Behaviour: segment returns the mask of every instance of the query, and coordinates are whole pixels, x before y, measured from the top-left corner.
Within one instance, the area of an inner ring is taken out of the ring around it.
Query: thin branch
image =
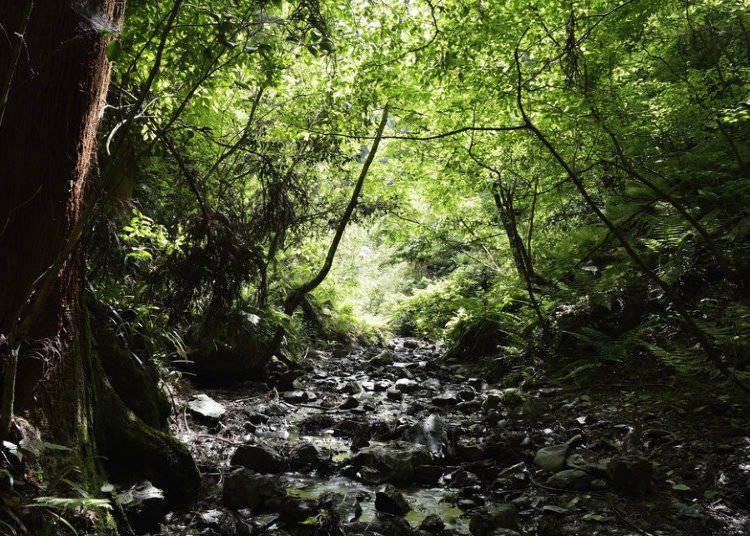
[[[416,141],[430,141],[450,137],[467,132],[503,132],[525,130],[528,128],[524,125],[509,125],[511,126],[483,127],[468,126],[433,135],[420,136],[398,135],[382,136],[382,140],[389,140],[394,139]],[[353,134],[330,132],[325,132],[307,129],[302,130],[319,135],[360,140],[372,140],[377,139],[373,136],[364,134]]]

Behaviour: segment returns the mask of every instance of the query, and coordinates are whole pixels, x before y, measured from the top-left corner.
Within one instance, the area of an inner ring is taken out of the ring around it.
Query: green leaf
[[[688,491],[692,488],[684,484],[680,483],[676,484],[675,483],[672,487],[673,490],[682,491]]]
[[[107,58],[111,61],[115,61],[119,59],[122,55],[123,51],[121,43],[117,40],[113,40],[107,45],[106,52]]]

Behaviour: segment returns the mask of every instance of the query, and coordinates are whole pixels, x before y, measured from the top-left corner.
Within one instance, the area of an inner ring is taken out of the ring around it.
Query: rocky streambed
[[[422,341],[398,338],[386,348],[339,348],[311,351],[305,360],[308,369],[298,373],[277,362],[268,383],[246,383],[233,389],[184,393],[174,424],[175,433],[188,444],[203,474],[202,499],[188,509],[163,513],[158,492],[124,505],[136,532],[208,535],[470,535],[479,536],[608,534],[613,535],[748,535],[750,445],[743,408],[726,400],[694,417],[690,407],[655,400],[630,390],[610,390],[599,395],[586,395],[526,380],[489,384],[463,365],[442,362],[440,349]],[[717,454],[714,441],[720,441],[724,452]]]

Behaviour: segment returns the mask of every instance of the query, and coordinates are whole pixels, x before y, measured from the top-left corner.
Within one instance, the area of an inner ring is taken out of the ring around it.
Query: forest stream
[[[0,536],[750,536],[750,2],[746,0],[589,0],[583,1],[419,0],[0,0]]]
[[[266,383],[248,382],[235,389],[187,392],[174,426],[175,435],[187,443],[203,474],[202,499],[188,510],[174,511],[163,517],[157,492],[153,509],[137,501],[128,518],[154,531],[162,520],[162,534],[232,535],[237,534],[295,534],[474,535],[675,534],[741,535],[747,518],[731,499],[695,494],[682,479],[726,481],[726,475],[742,467],[750,449],[739,423],[743,410],[720,397],[684,420],[686,405],[662,403],[630,392],[585,394],[529,383],[522,388],[480,380],[467,365],[445,362],[440,347],[419,340],[397,338],[385,347],[335,347],[330,351],[311,350],[305,358],[310,368],[299,378],[279,361],[269,380],[279,386],[271,389]],[[714,452],[713,440],[728,446]],[[637,448],[649,457],[632,455]],[[744,490],[736,489],[738,502]]]

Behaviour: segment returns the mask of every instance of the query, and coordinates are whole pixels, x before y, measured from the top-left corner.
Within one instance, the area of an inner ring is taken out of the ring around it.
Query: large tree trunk
[[[93,477],[97,437],[112,446],[112,423],[131,423],[122,432],[132,446],[140,438],[183,462],[190,458],[184,446],[143,424],[143,433],[138,434],[142,421],[129,412],[104,375],[89,340],[83,296],[84,264],[78,239],[89,214],[86,204],[97,137],[97,128],[110,78],[110,66],[105,52],[110,36],[118,32],[125,0],[35,0],[0,1],[0,19],[7,37],[23,33],[21,52],[0,43],[0,92],[2,109],[0,131],[0,334],[11,338],[11,345],[20,345],[15,397],[17,411],[26,413],[51,441],[73,446],[81,466],[91,470],[85,477]],[[182,497],[197,490],[197,471],[189,466]],[[174,482],[178,478],[163,465],[164,481]],[[6,358],[3,369],[4,378],[10,378],[11,366]]]
[[[0,176],[2,180],[0,209],[0,332],[15,334],[17,340],[34,341],[42,350],[37,357],[20,357],[16,402],[23,408],[39,410],[56,423],[52,431],[56,440],[77,444],[80,420],[85,418],[81,352],[83,319],[82,296],[83,266],[80,248],[70,243],[83,215],[89,174],[97,138],[97,126],[109,81],[110,67],[106,55],[107,36],[117,31],[124,0],[106,0],[86,2],[37,0],[28,17],[28,1],[17,0],[0,4],[0,18],[8,35],[21,32],[27,22],[22,51],[16,64],[5,53],[0,62],[4,71],[0,80],[10,80],[10,85],[3,123],[0,127]],[[33,290],[37,290],[34,307],[24,307]],[[44,375],[44,389],[34,389]],[[14,76],[6,76],[7,69],[15,69]],[[17,323],[23,314],[21,328]]]

